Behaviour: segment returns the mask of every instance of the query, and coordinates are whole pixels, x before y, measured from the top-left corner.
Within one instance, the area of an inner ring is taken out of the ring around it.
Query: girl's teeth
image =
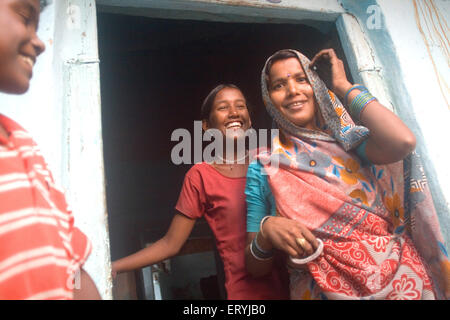
[[[228,125],[227,124],[227,128],[241,127],[241,124],[239,123],[232,123]]]

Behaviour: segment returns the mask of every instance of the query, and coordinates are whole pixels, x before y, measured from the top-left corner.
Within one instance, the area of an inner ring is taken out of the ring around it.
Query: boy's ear
[[[208,120],[204,119],[202,121],[202,129],[205,131],[209,129]]]

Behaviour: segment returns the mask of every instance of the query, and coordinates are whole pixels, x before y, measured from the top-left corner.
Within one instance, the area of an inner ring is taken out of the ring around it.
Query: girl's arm
[[[194,226],[196,219],[191,219],[180,213],[176,213],[168,230],[164,237],[147,247],[133,254],[112,262],[112,274],[114,278],[118,272],[119,273],[137,269],[160,262],[177,254],[189,236]]]
[[[360,122],[370,130],[370,136],[367,142],[365,152],[368,160],[375,164],[386,164],[398,161],[404,159],[409,153],[413,151],[416,145],[416,140],[414,135],[410,129],[392,112],[379,103],[376,99],[367,104],[360,114]],[[326,49],[319,52],[311,61],[310,67],[316,65],[318,61],[322,59],[328,61],[331,65],[332,84],[334,92],[339,96],[343,98],[352,87],[346,76],[343,62],[336,55],[333,49]],[[353,100],[362,91],[355,89],[350,92],[347,98],[349,105]]]

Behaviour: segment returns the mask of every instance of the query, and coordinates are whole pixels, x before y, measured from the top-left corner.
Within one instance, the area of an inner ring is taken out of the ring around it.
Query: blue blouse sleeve
[[[263,217],[267,215],[275,215],[276,209],[274,199],[268,183],[264,168],[259,162],[255,161],[248,166],[245,192],[247,205],[247,232],[258,232],[260,227],[260,222]]]
[[[368,140],[366,138],[355,150],[356,154],[357,154],[361,161],[363,166],[366,167],[367,167],[373,164],[371,162],[367,157],[366,152],[366,145]]]

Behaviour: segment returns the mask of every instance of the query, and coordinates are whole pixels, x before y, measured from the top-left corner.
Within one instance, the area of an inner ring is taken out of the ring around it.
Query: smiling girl
[[[117,273],[132,270],[154,264],[176,255],[186,241],[194,226],[196,219],[204,217],[208,223],[215,237],[216,245],[223,262],[225,277],[225,286],[228,299],[283,299],[288,298],[286,282],[281,280],[280,270],[275,269],[260,279],[254,279],[245,269],[244,250],[246,242],[246,207],[244,191],[248,164],[248,155],[243,159],[238,159],[236,152],[231,158],[225,150],[225,158],[215,162],[209,163],[204,162],[196,164],[187,172],[178,201],[175,207],[176,211],[171,224],[165,236],[148,247],[136,253],[113,262],[113,277]],[[230,84],[224,84],[218,86],[211,91],[203,103],[201,111],[204,130],[213,129],[219,130],[223,138],[224,148],[228,145],[226,140],[231,140],[236,147],[239,139],[244,139],[246,130],[250,129],[251,122],[246,99],[238,87]]]

